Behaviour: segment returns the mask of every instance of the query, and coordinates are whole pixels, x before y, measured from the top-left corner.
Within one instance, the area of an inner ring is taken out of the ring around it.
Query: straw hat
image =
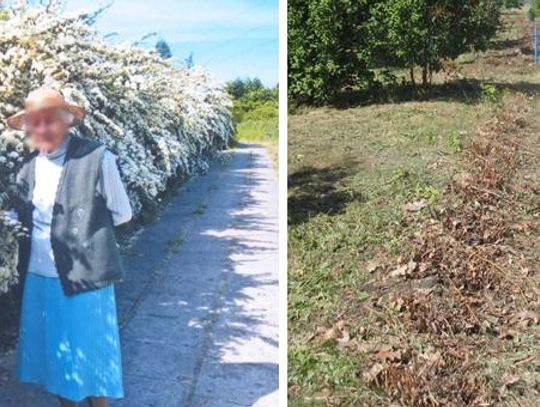
[[[73,119],[69,126],[74,126],[80,123],[84,119],[85,113],[84,109],[78,106],[69,104],[64,97],[59,91],[52,89],[42,88],[30,92],[25,101],[25,109],[9,117],[6,121],[11,128],[22,131],[26,115],[30,112],[44,109],[57,108],[63,109],[73,115]]]

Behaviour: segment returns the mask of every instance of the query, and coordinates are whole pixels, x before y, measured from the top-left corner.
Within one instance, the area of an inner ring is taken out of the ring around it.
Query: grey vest
[[[66,157],[56,196],[51,227],[51,242],[56,266],[65,294],[70,295],[103,287],[122,279],[123,273],[121,259],[115,237],[112,217],[106,205],[105,200],[97,191],[105,147],[96,141],[72,136],[66,153]],[[35,159],[37,154],[33,153],[24,163],[17,177],[16,188],[16,208],[22,223],[32,232],[32,215],[33,209],[32,198],[35,181]],[[30,240],[27,236],[19,242],[19,271],[22,276],[27,272],[30,254]]]

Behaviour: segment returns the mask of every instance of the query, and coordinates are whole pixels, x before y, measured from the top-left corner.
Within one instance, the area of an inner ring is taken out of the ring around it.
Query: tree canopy
[[[324,103],[330,101],[338,89],[370,80],[371,74],[368,69],[369,61],[366,45],[365,26],[369,18],[369,10],[373,0],[289,0],[288,5],[288,65],[289,93],[296,103]]]
[[[170,48],[168,44],[165,40],[161,39],[156,43],[156,44],[155,48],[159,55],[164,58],[167,59],[172,57],[172,53]]]
[[[289,48],[288,63],[289,95],[292,102],[321,104],[331,101],[339,92],[348,87],[357,88],[369,88],[375,84],[375,72],[382,69],[408,69],[412,74],[417,67],[421,68],[422,83],[429,83],[432,73],[438,71],[445,59],[455,59],[461,54],[472,49],[483,50],[500,25],[500,14],[503,0],[292,0],[288,2],[289,20]],[[413,74],[410,80],[415,81]]]

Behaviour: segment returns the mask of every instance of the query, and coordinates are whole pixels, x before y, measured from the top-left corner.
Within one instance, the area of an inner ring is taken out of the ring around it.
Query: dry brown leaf
[[[320,391],[314,394],[313,398],[316,400],[321,401],[326,401],[331,396],[332,392],[330,389],[325,388]]]
[[[525,276],[529,276],[531,275],[530,270],[528,267],[524,267],[521,269],[521,273]]]
[[[373,382],[377,380],[378,376],[382,373],[384,369],[383,365],[379,363],[375,363],[370,369],[369,371],[365,372],[364,372],[363,376],[366,381],[369,382]]]
[[[336,338],[338,334],[338,330],[334,327],[327,329],[324,333],[322,338],[324,342],[332,340]]]
[[[389,273],[389,276],[392,278],[400,277],[404,277],[410,274],[416,270],[419,264],[413,261],[410,261],[410,262],[404,265],[402,265],[397,268]]]
[[[526,327],[531,325],[535,325],[539,323],[539,316],[536,312],[528,310],[523,310],[515,315],[510,321],[510,325],[517,325],[522,328],[526,328]]]
[[[523,380],[519,375],[513,375],[506,377],[504,380],[504,386],[508,388],[514,386],[520,382],[524,381]]]
[[[393,350],[393,347],[391,345],[378,343],[368,342],[362,342],[357,344],[357,349],[359,352],[366,353],[368,353],[389,352]]]
[[[346,324],[344,320],[338,320],[332,327],[323,332],[322,338],[323,342],[331,341],[332,340],[336,340],[340,338],[344,339],[349,338],[349,333],[345,328],[345,324]]]
[[[401,360],[402,356],[402,355],[401,351],[381,351],[377,353],[373,356],[378,360],[384,362],[388,361],[389,362],[397,362]]]
[[[343,329],[341,332],[341,338],[338,338],[336,339],[337,343],[346,346],[351,340],[351,339],[349,331],[347,329]]]
[[[510,328],[506,328],[502,329],[498,337],[501,339],[506,339],[510,340],[515,338],[515,337],[519,336],[519,332],[517,330]]]
[[[402,209],[407,212],[417,212],[427,206],[427,204],[425,200],[420,200],[418,201],[410,202],[403,205]]]
[[[406,265],[402,265],[389,273],[389,276],[392,278],[401,277],[406,276],[408,268],[408,266]]]
[[[369,261],[366,266],[366,268],[367,272],[372,273],[376,271],[380,266],[380,264],[374,261]]]

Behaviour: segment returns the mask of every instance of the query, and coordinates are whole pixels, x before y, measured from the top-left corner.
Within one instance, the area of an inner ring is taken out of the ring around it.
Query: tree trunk
[[[428,66],[426,65],[425,64],[422,68],[422,84],[425,85],[428,83]]]
[[[414,67],[411,67],[410,70],[410,79],[413,85],[416,85],[415,77],[414,72]]]

